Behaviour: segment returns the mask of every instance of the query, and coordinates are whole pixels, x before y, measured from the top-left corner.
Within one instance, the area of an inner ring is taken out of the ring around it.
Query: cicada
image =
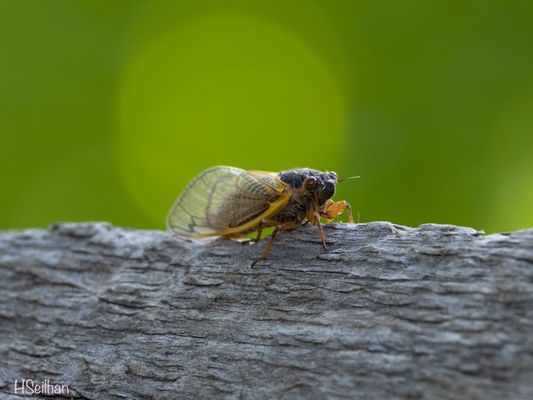
[[[335,172],[323,172],[311,169],[296,169],[279,172],[252,171],[228,166],[216,166],[203,171],[190,182],[176,200],[167,217],[167,227],[172,231],[182,236],[193,238],[220,236],[231,238],[241,238],[247,234],[257,232],[254,241],[259,241],[264,228],[274,227],[268,243],[261,257],[253,262],[252,267],[259,261],[267,259],[277,235],[282,231],[291,231],[306,223],[310,223],[317,226],[322,244],[327,247],[321,220],[328,223],[347,210],[350,223],[354,223],[351,208],[348,202],[331,200],[339,180]]]

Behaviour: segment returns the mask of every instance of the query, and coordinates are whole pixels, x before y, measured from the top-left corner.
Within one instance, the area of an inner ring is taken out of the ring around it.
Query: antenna
[[[349,176],[351,177],[346,177],[338,180],[338,182],[341,182],[346,180],[357,179],[362,177],[360,176]]]

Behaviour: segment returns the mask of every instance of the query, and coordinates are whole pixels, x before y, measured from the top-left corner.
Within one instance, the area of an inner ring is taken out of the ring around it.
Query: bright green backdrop
[[[147,228],[163,228],[165,214],[180,190],[195,174],[212,165],[225,164],[251,169],[281,170],[299,166],[335,170],[341,175],[362,175],[362,179],[340,184],[337,197],[349,200],[363,221],[386,220],[409,225],[432,222],[468,225],[491,232],[533,226],[533,6],[531,1],[260,1],[147,1],[1,0],[0,5],[0,179],[0,228],[44,226],[56,221],[107,220],[120,225]]]

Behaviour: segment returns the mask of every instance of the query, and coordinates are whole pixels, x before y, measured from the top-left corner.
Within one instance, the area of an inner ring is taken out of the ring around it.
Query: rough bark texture
[[[315,226],[306,226],[294,232],[281,234],[268,261],[251,270],[250,262],[261,254],[265,241],[252,245],[221,239],[188,242],[165,232],[121,229],[102,223],[57,225],[48,230],[0,232],[0,399],[14,399],[14,381],[26,378],[69,384],[72,398],[91,399],[123,398],[190,399],[214,398],[481,399],[533,399],[533,230],[487,236],[468,228],[428,224],[415,229],[382,222],[353,225],[329,225],[325,230],[329,244],[327,252],[322,249]]]

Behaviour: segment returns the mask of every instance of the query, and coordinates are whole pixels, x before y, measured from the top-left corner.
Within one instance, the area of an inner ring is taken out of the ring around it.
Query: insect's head
[[[299,189],[303,197],[316,199],[318,204],[321,205],[334,195],[338,178],[336,173],[331,171],[324,172],[310,169],[296,169],[294,170],[284,171],[279,174],[280,180],[284,182],[294,189]]]

